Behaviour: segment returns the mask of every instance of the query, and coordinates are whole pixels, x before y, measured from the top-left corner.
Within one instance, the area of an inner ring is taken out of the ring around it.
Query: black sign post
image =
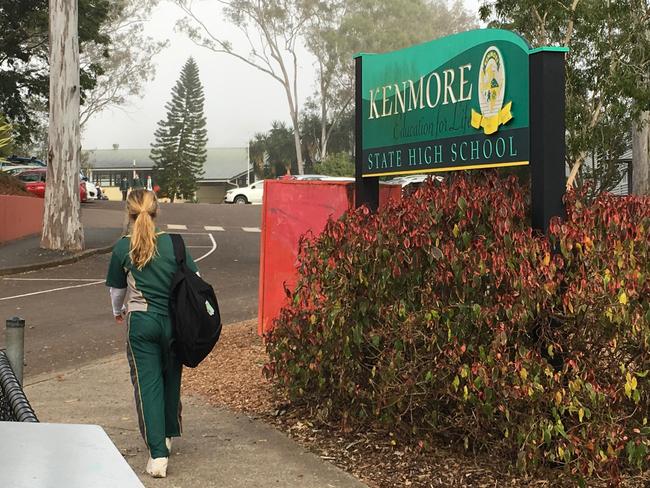
[[[565,137],[565,51],[557,50],[549,50],[543,48],[532,52],[529,58],[530,88],[530,149],[532,228],[547,233],[550,219],[555,216],[564,217],[564,206],[563,199],[566,188],[565,156],[566,152]]]
[[[362,124],[363,120],[362,79],[362,56],[360,55],[355,58],[355,176],[356,180],[355,185],[355,207],[367,206],[373,212],[377,210],[379,205],[379,177],[363,177],[363,148],[362,141],[363,137]]]

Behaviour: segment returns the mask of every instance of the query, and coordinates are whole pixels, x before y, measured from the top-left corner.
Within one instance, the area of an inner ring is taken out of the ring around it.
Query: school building
[[[136,174],[142,182],[146,182],[147,176],[151,176],[155,186],[155,176],[153,172],[154,163],[150,158],[151,148],[123,149],[116,145],[111,149],[83,150],[87,175],[90,180],[101,187],[111,200],[121,200],[121,194],[119,190],[120,183],[125,176],[131,182]],[[197,199],[199,203],[222,203],[227,190],[239,186],[246,186],[247,172],[251,182],[255,179],[249,163],[248,147],[228,147],[226,148],[208,148],[206,161],[203,168],[204,172],[198,182]]]

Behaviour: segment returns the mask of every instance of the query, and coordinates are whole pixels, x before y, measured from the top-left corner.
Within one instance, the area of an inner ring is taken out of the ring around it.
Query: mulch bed
[[[249,321],[224,327],[220,341],[211,355],[196,369],[184,371],[183,388],[185,392],[203,396],[212,404],[247,414],[271,424],[323,459],[329,461],[358,478],[372,488],[389,488],[400,487],[423,488],[453,487],[502,488],[539,487],[557,488],[576,486],[562,471],[549,470],[533,478],[520,476],[507,461],[482,453],[476,454],[446,445],[441,439],[439,446],[422,450],[416,445],[405,445],[388,433],[366,432],[343,432],[339,428],[317,421],[315,416],[306,408],[289,404],[277,395],[271,383],[263,377],[261,370],[267,358],[263,344],[257,334],[257,321]],[[650,487],[650,472],[642,476],[626,478],[620,486],[627,488]],[[588,487],[604,487],[608,484],[589,481]]]
[[[24,185],[16,178],[5,173],[0,170],[0,195],[32,196],[34,196],[33,194],[25,190]]]
[[[208,399],[213,404],[227,407],[236,411],[257,415],[272,411],[274,407],[272,384],[262,377],[261,371],[266,357],[265,349],[257,333],[257,321],[248,321],[237,324],[224,326],[220,339],[212,353],[195,369],[185,368],[183,372],[183,389],[189,392],[198,393]]]

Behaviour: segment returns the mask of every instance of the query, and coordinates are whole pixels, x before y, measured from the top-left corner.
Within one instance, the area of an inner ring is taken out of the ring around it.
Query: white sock
[[[167,437],[165,440],[166,446],[168,450],[170,455],[171,455],[172,445],[172,440],[174,440],[170,437]]]

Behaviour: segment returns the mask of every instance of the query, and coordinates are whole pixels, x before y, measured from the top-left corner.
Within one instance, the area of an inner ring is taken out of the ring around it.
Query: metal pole
[[[246,175],[247,179],[247,186],[251,185],[250,184],[250,140],[247,145],[247,171]]]
[[[6,354],[13,371],[19,383],[22,385],[23,381],[24,349],[24,334],[25,320],[18,317],[12,317],[6,321]]]

